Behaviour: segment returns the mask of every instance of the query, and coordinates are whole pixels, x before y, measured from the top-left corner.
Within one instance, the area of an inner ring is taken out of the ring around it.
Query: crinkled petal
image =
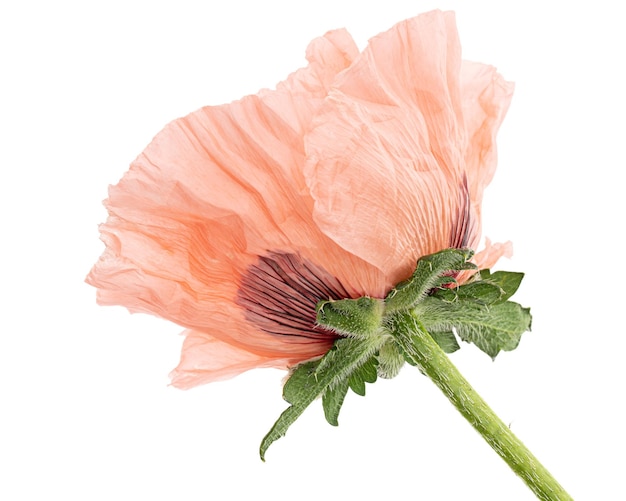
[[[469,63],[462,66],[460,46],[453,13],[434,11],[400,23],[372,40],[365,50],[346,71],[339,74],[306,139],[308,161],[305,175],[315,201],[314,216],[320,227],[342,246],[398,281],[409,276],[418,257],[449,247],[476,247],[480,238],[480,206],[482,191],[491,178],[495,167],[495,134],[507,108],[512,89],[492,68]]]
[[[479,269],[485,269],[490,268],[495,265],[498,260],[503,257],[511,258],[513,251],[513,247],[510,241],[503,243],[492,243],[487,237],[485,240],[485,245],[484,249],[476,253],[472,261],[477,265]]]
[[[477,267],[479,270],[488,269],[495,265],[498,260],[503,257],[511,258],[513,251],[513,247],[510,241],[503,243],[493,243],[486,237],[484,248],[473,256],[472,261]],[[457,275],[456,279],[459,284],[464,283],[474,275],[476,271],[462,271]]]
[[[479,235],[481,231],[481,207],[484,189],[490,183],[496,170],[497,160],[496,135],[509,107],[514,89],[514,83],[505,81],[494,67],[479,63],[464,61],[461,70],[461,90],[465,125],[469,139],[468,146],[465,156],[469,191],[472,202],[472,211],[476,218],[477,224],[476,230]],[[513,251],[507,244],[497,244],[505,247],[496,247],[488,253],[491,257],[505,255]],[[487,267],[492,266],[498,258],[495,258]],[[495,252],[495,248],[501,249],[502,253]]]
[[[491,66],[473,62],[463,61],[461,69],[461,93],[465,126],[469,140],[465,157],[469,187],[472,201],[478,209],[482,200],[483,190],[491,181],[495,172],[497,163],[496,135],[509,107],[514,89],[514,84],[507,81]]]
[[[98,288],[98,301],[103,304],[122,304],[131,310],[155,314],[246,353],[248,360],[303,360],[324,353],[332,340],[273,335],[250,324],[236,301],[240,282],[248,267],[268,251],[294,252],[315,263],[320,263],[352,293],[359,295],[366,293],[383,295],[389,285],[384,275],[344,250],[318,229],[312,218],[313,201],[304,182],[303,169],[305,159],[303,137],[334,76],[349,64],[358,51],[346,31],[338,30],[313,41],[308,50],[309,66],[293,74],[274,91],[267,90],[227,105],[203,108],[166,126],[131,166],[130,170],[117,185],[110,188],[106,206],[111,216],[101,227],[102,238],[107,248],[86,280]],[[220,378],[220,350],[207,363]]]
[[[202,331],[188,330],[184,332],[185,338],[180,363],[170,374],[172,385],[182,389],[187,389],[205,383],[227,379],[235,376],[250,369],[263,367],[284,368],[301,360],[297,357],[284,357],[280,358],[263,356],[250,352],[217,339]],[[320,355],[324,352],[311,355],[313,356]]]
[[[99,303],[126,305],[130,310],[155,314],[187,328],[181,363],[172,375],[175,386],[185,387],[231,376],[253,367],[285,367],[324,354],[334,338],[314,325],[314,306],[319,299],[363,296],[383,297],[392,285],[410,275],[418,257],[451,246],[475,247],[480,235],[480,198],[496,164],[493,137],[507,107],[511,89],[488,67],[467,65],[461,70],[460,50],[453,14],[436,11],[402,23],[373,39],[361,56],[346,31],[338,29],[312,42],[307,51],[308,66],[294,73],[274,90],[266,90],[227,105],[206,107],[167,125],[137,159],[117,186],[111,187],[106,205],[110,215],[100,232],[107,248],[86,280],[98,289]],[[506,249],[490,246],[480,258],[489,263]]]
[[[449,247],[454,230],[467,208],[464,195],[464,154],[466,143],[460,100],[459,75],[461,61],[460,48],[452,14],[436,11],[400,23],[387,32],[375,37],[351,67],[339,75],[323,107],[315,121],[316,127],[306,138],[309,161],[306,172],[307,181],[315,199],[315,218],[322,229],[342,246],[390,275],[395,282],[407,277],[420,256]]]

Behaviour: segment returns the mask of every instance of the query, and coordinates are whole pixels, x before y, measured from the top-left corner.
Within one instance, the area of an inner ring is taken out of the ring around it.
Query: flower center
[[[272,252],[267,255],[259,257],[258,263],[249,266],[243,277],[237,296],[236,303],[245,309],[246,319],[265,332],[278,335],[303,337],[318,340],[322,338],[337,337],[316,324],[316,304],[322,300],[350,298],[342,283],[324,269],[297,255],[289,253]]]

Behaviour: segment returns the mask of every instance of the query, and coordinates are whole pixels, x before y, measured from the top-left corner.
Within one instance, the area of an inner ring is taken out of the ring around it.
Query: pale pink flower
[[[86,280],[98,289],[98,301],[164,317],[186,328],[181,361],[172,374],[173,385],[183,388],[230,377],[254,367],[287,367],[324,354],[336,338],[315,325],[315,304],[324,299],[364,296],[383,298],[393,285],[411,274],[419,257],[450,247],[478,247],[481,231],[480,210],[483,191],[496,169],[495,135],[509,105],[513,87],[490,66],[462,61],[454,14],[435,11],[402,22],[372,39],[361,54],[346,30],[332,31],[312,42],[307,49],[308,66],[292,74],[274,90],[265,90],[227,105],[205,107],[166,126],[136,160],[121,181],[110,189],[106,205],[110,215],[100,230],[106,249]],[[509,244],[489,245],[473,259],[480,267],[488,267],[509,250]]]

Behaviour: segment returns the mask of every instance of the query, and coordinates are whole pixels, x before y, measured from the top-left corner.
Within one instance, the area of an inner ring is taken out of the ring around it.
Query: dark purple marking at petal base
[[[316,306],[319,301],[331,299],[342,299],[350,297],[346,290],[338,280],[322,268],[294,254],[273,252],[265,256],[260,256],[257,263],[250,266],[242,279],[236,302],[245,309],[247,320],[256,325],[260,329],[271,334],[303,337],[317,340],[337,336],[316,325]]]
[[[460,202],[460,209],[455,221],[453,221],[451,234],[450,237],[450,247],[460,249],[465,248],[468,246],[470,238],[474,231],[473,222],[470,215],[471,201],[466,177],[464,176],[459,194]]]

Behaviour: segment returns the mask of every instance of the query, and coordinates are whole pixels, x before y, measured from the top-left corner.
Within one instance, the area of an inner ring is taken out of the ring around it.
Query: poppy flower
[[[306,53],[308,63],[276,87],[225,105],[205,107],[167,125],[138,157],[118,184],[111,187],[105,204],[110,215],[100,229],[106,249],[86,279],[98,289],[98,302],[161,316],[186,328],[180,364],[172,373],[172,385],[182,388],[231,377],[254,367],[287,368],[326,353],[337,336],[315,324],[318,301],[366,296],[383,298],[396,283],[410,276],[419,257],[450,247],[477,248],[481,233],[481,199],[496,167],[495,135],[508,107],[513,89],[491,66],[463,61],[453,13],[434,11],[402,22],[372,39],[361,54],[346,30],[331,31],[310,43]],[[510,250],[510,244],[487,244],[473,259],[479,267],[489,267]]]

